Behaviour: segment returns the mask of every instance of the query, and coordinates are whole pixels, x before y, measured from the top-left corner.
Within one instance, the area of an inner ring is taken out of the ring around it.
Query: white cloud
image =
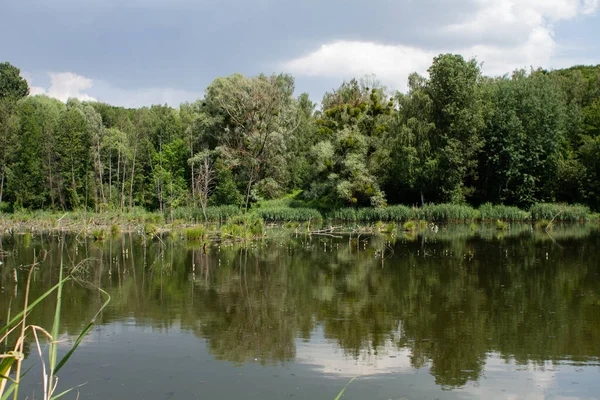
[[[283,64],[283,68],[297,74],[310,76],[339,77],[341,73],[344,77],[359,77],[366,74],[375,73],[379,79],[385,82],[404,82],[409,73],[416,71],[423,73],[431,63],[435,53],[405,46],[386,45],[368,42],[348,41],[339,41],[321,46],[318,50],[305,56],[290,61]]]
[[[50,86],[47,90],[38,86],[30,86],[30,94],[33,95],[44,94],[62,101],[65,102],[70,98],[76,98],[83,101],[95,101],[96,99],[83,92],[93,87],[93,81],[80,75],[70,72],[62,72],[58,73],[52,72],[48,74],[51,82]],[[30,84],[34,81],[30,77],[28,80]]]
[[[193,101],[199,98],[203,94],[179,89],[161,88],[122,89],[100,80],[95,80],[70,72],[53,73],[53,72],[48,74],[50,78],[50,85],[48,89],[32,85],[33,79],[32,75],[28,73],[23,73],[24,78],[30,83],[30,95],[43,94],[65,102],[70,98],[76,98],[83,101],[100,101],[119,106],[130,107],[138,107],[156,104],[168,104],[172,106],[177,106],[184,101]]]
[[[299,76],[348,78],[373,73],[385,84],[404,91],[409,72],[425,73],[435,55],[448,52],[462,54],[467,57],[475,56],[483,64],[483,72],[489,75],[502,75],[515,69],[541,66],[551,67],[558,47],[554,35],[554,23],[575,18],[583,14],[593,14],[598,8],[600,0],[474,0],[474,11],[464,16],[462,21],[436,28],[440,38],[451,38],[455,44],[444,47],[421,48],[404,44],[391,45],[372,42],[339,40],[325,44],[310,53],[282,63],[280,67]]]

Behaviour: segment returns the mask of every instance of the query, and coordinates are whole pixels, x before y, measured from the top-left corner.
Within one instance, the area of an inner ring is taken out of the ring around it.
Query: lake
[[[266,239],[244,245],[215,241],[206,246],[166,236],[154,239],[125,233],[97,242],[81,236],[63,236],[40,233],[2,237],[0,315],[14,314],[23,308],[27,271],[19,268],[15,285],[14,268],[40,261],[31,278],[30,296],[37,297],[57,282],[61,256],[66,269],[81,265],[77,278],[64,286],[61,325],[61,347],[63,354],[105,301],[99,287],[111,295],[111,302],[59,375],[59,392],[76,386],[80,399],[334,399],[349,381],[342,399],[600,399],[600,231],[584,225],[557,225],[549,234],[526,225],[513,225],[507,233],[488,226],[449,225],[420,234],[309,235],[273,230]],[[21,389],[22,398],[41,398],[41,366],[34,346],[28,341],[26,367],[33,365]],[[54,317],[54,295],[30,313],[29,322],[50,328]],[[77,398],[74,391],[64,398]]]

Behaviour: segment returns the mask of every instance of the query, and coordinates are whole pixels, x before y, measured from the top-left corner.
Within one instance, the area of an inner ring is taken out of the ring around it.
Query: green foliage
[[[190,228],[187,228],[185,232],[185,236],[188,241],[202,241],[204,240],[209,236],[205,227],[201,225],[200,225],[195,226]]]
[[[20,75],[20,70],[6,61],[2,63],[0,63],[0,101],[4,100],[15,101],[27,96],[29,93],[29,87],[26,80]]]
[[[436,204],[438,205],[428,204],[423,207],[415,210],[415,219],[423,219],[427,221],[462,221],[462,222],[475,220],[480,218],[479,211],[467,205],[449,204]]]
[[[206,208],[206,216],[208,221],[224,221],[231,217],[242,215],[243,211],[237,206],[226,205],[224,206],[210,206]],[[174,218],[183,220],[187,222],[195,223],[199,221],[204,221],[204,216],[201,209],[194,207],[180,207],[173,210],[173,214]]]
[[[543,220],[570,221],[575,222],[588,220],[591,212],[587,206],[578,205],[558,204],[540,203],[531,207],[530,212],[531,218],[536,221]]]
[[[105,239],[106,235],[106,231],[104,229],[98,228],[100,229],[94,229],[92,232],[92,237],[97,241],[101,241]]]
[[[481,220],[488,221],[500,220],[505,221],[521,221],[525,220],[529,218],[529,213],[518,208],[513,206],[498,205],[494,205],[490,203],[486,203],[479,207],[479,211]]]
[[[239,240],[262,237],[265,233],[264,220],[255,214],[250,214],[233,217],[228,220],[226,224],[221,227],[221,236],[227,238]]]
[[[111,235],[118,235],[121,231],[121,229],[119,225],[115,224],[113,224],[110,229]]]
[[[310,208],[275,207],[262,207],[255,210],[254,211],[258,216],[266,221],[282,221],[280,222],[297,221],[322,220],[323,218],[321,214],[318,210]]]
[[[417,228],[417,224],[413,221],[408,221],[404,223],[403,226],[404,231],[409,232],[414,232]]]
[[[509,227],[508,223],[499,219],[497,220],[496,221],[496,229],[499,230],[503,231],[508,230],[508,226]]]
[[[158,227],[154,224],[150,223],[146,223],[144,226],[144,233],[147,235],[151,236],[155,235],[158,231]]]
[[[249,77],[238,74],[215,79],[200,100],[175,108],[163,105],[131,109],[71,99],[65,103],[43,96],[27,96],[27,84],[19,75],[19,70],[8,63],[0,63],[0,210],[44,209],[126,215],[136,220],[147,210],[170,220],[204,222],[204,207],[207,219],[218,222],[251,209],[268,221],[300,221],[322,217],[343,221],[402,222],[412,219],[443,220],[522,220],[528,217],[512,206],[526,209],[539,202],[581,204],[600,211],[600,66],[579,66],[562,70],[521,70],[499,78],[482,77],[478,61],[444,53],[434,58],[427,77],[411,73],[406,94],[389,92],[371,76],[347,81],[324,96],[319,109],[306,93],[294,98],[294,79],[287,74]],[[466,205],[483,204],[479,213]],[[279,204],[290,191],[296,194]],[[420,205],[419,209],[393,204]]]

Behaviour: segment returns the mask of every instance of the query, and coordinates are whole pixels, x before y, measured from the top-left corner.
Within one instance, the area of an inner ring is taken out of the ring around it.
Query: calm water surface
[[[88,284],[68,283],[65,288],[61,326],[65,350],[102,304],[103,296],[89,285],[101,286],[113,299],[60,375],[59,390],[79,386],[79,399],[333,399],[350,379],[357,377],[347,388],[343,399],[600,399],[600,232],[585,226],[558,226],[550,236],[521,225],[504,234],[484,227],[453,226],[421,235],[341,237],[271,235],[275,238],[244,246],[213,242],[205,253],[202,246],[165,238],[157,241],[125,233],[99,243],[67,235],[62,258],[68,267],[85,260],[86,273],[79,277]],[[14,283],[13,268],[43,258],[32,278],[32,297],[56,284],[60,259],[59,237],[46,235],[17,235],[2,239],[0,315],[22,308],[26,272],[19,271],[18,285]],[[33,347],[29,343],[27,364],[34,365],[21,392],[31,398],[41,397],[40,367]],[[30,315],[30,321],[50,328],[54,312],[54,301],[46,301]]]

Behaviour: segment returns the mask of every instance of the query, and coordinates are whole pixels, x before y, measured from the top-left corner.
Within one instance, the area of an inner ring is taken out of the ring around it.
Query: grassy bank
[[[244,210],[235,206],[208,207],[205,215],[200,208],[179,208],[166,215],[156,212],[150,212],[140,208],[135,208],[125,212],[109,211],[102,213],[93,213],[82,211],[61,212],[41,211],[23,211],[12,213],[0,213],[0,233],[8,233],[21,231],[54,231],[83,232],[100,241],[107,235],[125,231],[152,235],[165,231],[176,231],[203,224],[211,231],[224,230],[227,234],[247,236],[251,224],[253,234],[262,234],[257,227],[259,221],[269,224],[283,224],[289,227],[301,222],[307,222],[314,224],[334,225],[338,223],[349,224],[358,224],[395,223],[400,225],[410,221],[423,221],[439,223],[458,222],[529,222],[546,226],[551,222],[582,222],[599,220],[599,215],[592,213],[586,206],[559,204],[538,204],[525,211],[511,206],[485,204],[477,208],[466,205],[446,204],[432,204],[421,207],[410,207],[402,205],[395,205],[382,208],[344,208],[333,210],[320,210],[295,203],[291,198],[257,203],[249,211],[249,222],[244,224]]]

